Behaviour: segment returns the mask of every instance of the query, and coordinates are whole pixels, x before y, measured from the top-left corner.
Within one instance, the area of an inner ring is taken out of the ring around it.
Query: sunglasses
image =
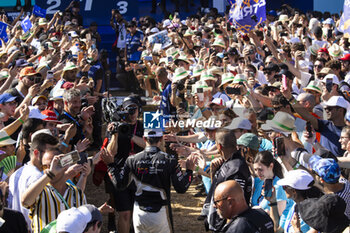
[[[322,69],[324,67],[321,65],[314,65],[314,68]]]
[[[42,77],[40,76],[32,76],[28,77],[29,80],[35,83],[40,83],[42,81]]]
[[[213,201],[215,207],[217,207],[219,203],[220,202],[228,199],[228,197],[224,198],[223,198],[219,200],[214,201],[216,200]]]
[[[335,109],[339,109],[339,107],[335,106],[328,106],[324,108],[326,111],[331,111]]]

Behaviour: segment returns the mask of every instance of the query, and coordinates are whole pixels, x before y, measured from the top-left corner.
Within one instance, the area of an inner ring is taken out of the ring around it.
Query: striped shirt
[[[342,177],[339,181],[340,183],[344,183],[344,189],[338,192],[334,194],[336,194],[340,197],[345,201],[346,205],[345,215],[350,219],[350,182],[347,180],[343,178]]]
[[[58,191],[54,187],[50,185],[46,185],[44,189],[41,193],[37,198],[35,202],[30,208],[30,212],[29,216],[32,221],[32,230],[34,233],[38,233],[48,224],[57,218],[59,214],[63,211],[67,209],[64,203],[58,194]],[[73,207],[78,207],[82,205],[87,204],[86,198],[83,192],[77,187],[72,185],[67,182],[67,188],[65,192],[62,196],[70,208]]]

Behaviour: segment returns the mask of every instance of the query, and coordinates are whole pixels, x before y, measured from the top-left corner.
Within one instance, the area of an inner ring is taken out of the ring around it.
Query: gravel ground
[[[205,232],[203,221],[198,221],[197,218],[200,214],[201,208],[205,198],[203,197],[193,197],[193,194],[196,193],[195,186],[191,185],[188,191],[184,194],[177,194],[173,189],[171,193],[172,208],[174,219],[174,226],[175,232],[191,232],[200,233]],[[88,203],[93,204],[98,207],[102,205],[108,198],[108,196],[104,190],[104,184],[102,184],[98,187],[92,183],[92,175],[90,175],[87,184],[86,188],[85,193],[87,197]],[[107,216],[104,216],[102,229],[101,233],[108,233],[107,228]]]

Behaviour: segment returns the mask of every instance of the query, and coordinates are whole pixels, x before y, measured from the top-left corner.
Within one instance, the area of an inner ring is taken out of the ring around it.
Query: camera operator
[[[143,123],[137,119],[139,115],[141,104],[141,102],[137,96],[130,96],[125,98],[122,105],[123,110],[128,112],[126,118],[117,124],[115,123],[110,124],[108,130],[112,135],[109,143],[107,149],[110,154],[114,156],[114,161],[110,161],[115,163],[118,168],[123,167],[126,160],[129,156],[142,151],[145,146],[145,143],[142,138],[144,130],[143,127]],[[118,232],[123,233],[129,233],[131,218],[134,200],[134,188],[130,187],[123,191],[117,191],[113,186],[108,176],[105,176],[106,188],[106,192],[110,194],[110,200],[113,207],[118,213]],[[114,230],[114,221],[115,219],[114,214],[109,214],[108,225],[109,231]]]

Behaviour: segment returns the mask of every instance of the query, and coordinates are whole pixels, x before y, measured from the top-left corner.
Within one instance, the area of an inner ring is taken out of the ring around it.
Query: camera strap
[[[77,120],[70,115],[70,114],[65,111],[64,110],[64,115],[65,115],[69,118],[79,127],[80,127],[82,138],[83,140],[85,137],[83,133],[82,127]]]
[[[70,208],[67,202],[66,201],[58,191],[52,186],[50,186],[53,191],[54,191],[64,204],[67,209],[71,209]]]

